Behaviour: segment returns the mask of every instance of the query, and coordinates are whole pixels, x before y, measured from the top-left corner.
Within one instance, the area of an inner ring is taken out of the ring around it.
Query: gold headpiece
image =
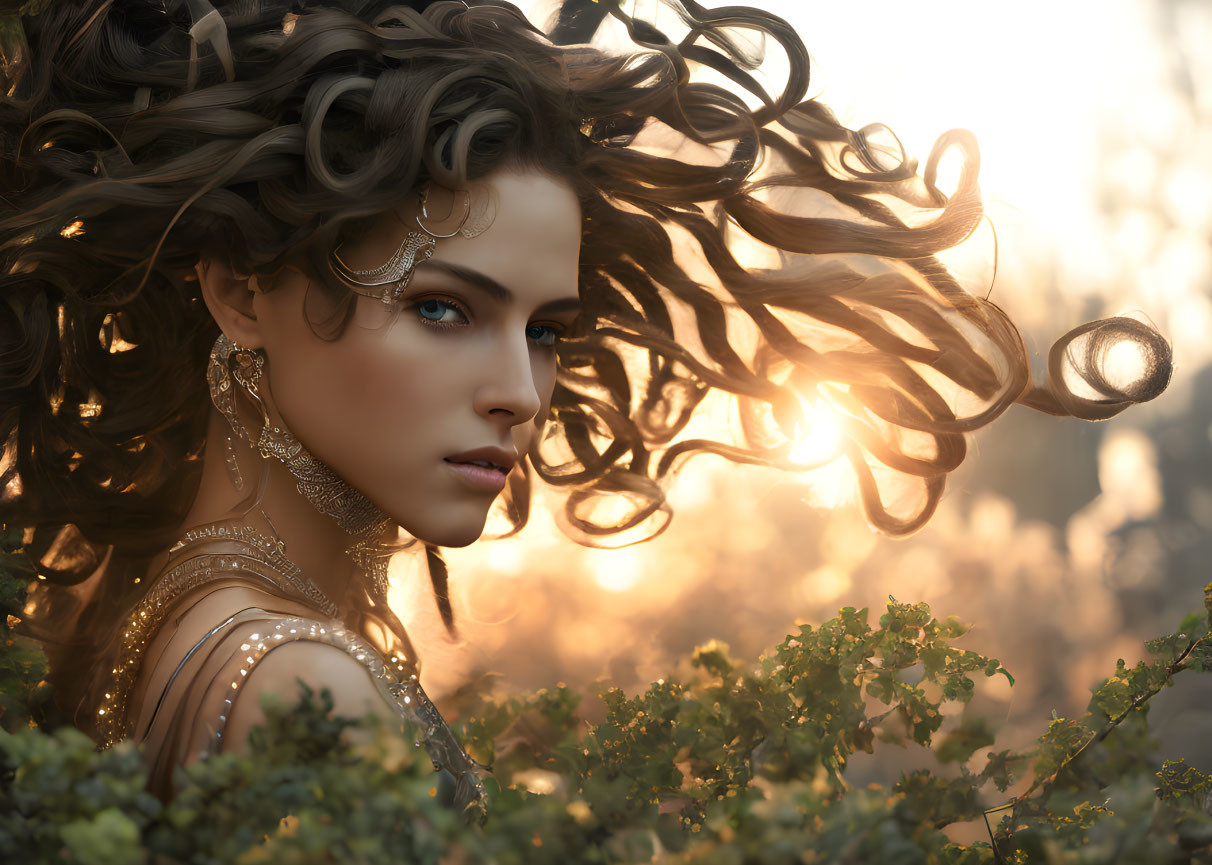
[[[479,235],[490,226],[496,213],[496,202],[491,188],[482,184],[471,190],[446,190],[440,187],[431,187],[421,198],[420,213],[416,218],[417,230],[410,230],[390,258],[378,267],[365,270],[354,270],[339,257],[340,246],[329,254],[329,266],[334,276],[355,293],[378,299],[388,306],[400,297],[408,286],[416,266],[431,257],[436,248],[436,241],[460,235],[469,238]],[[435,218],[429,211],[429,195],[436,188],[449,192],[453,198],[450,211],[445,217]]]
[[[407,286],[417,263],[429,258],[436,247],[436,239],[432,236],[415,230],[408,232],[403,241],[388,261],[376,268],[368,270],[354,270],[343,262],[335,249],[329,256],[329,264],[334,276],[354,292],[371,297],[376,297],[383,303],[389,305],[399,298]]]

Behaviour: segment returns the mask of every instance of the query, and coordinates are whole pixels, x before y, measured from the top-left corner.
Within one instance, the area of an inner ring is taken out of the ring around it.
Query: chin
[[[456,548],[468,546],[480,538],[483,533],[487,517],[486,512],[477,519],[448,520],[438,524],[426,520],[418,521],[400,521],[399,525],[411,536],[425,543],[441,547]]]

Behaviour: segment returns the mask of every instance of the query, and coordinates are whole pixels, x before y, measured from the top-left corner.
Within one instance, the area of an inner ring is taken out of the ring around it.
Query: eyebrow
[[[444,272],[468,284],[478,288],[500,302],[509,303],[515,299],[513,292],[501,283],[478,271],[449,262],[431,259],[424,262],[423,266]],[[546,303],[540,306],[535,312],[555,313],[567,311],[579,311],[583,305],[579,297],[568,297]]]

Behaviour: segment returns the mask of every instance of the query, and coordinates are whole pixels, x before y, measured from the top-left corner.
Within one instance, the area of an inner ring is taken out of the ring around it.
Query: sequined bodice
[[[476,768],[420,686],[412,660],[396,650],[384,656],[368,639],[337,619],[337,606],[304,579],[278,543],[248,526],[227,524],[192,529],[170,552],[170,559],[125,624],[103,703],[95,710],[104,748],[130,736],[143,745],[152,766],[152,786],[167,794],[174,766],[191,758],[203,758],[222,749],[224,732],[233,706],[255,666],[276,647],[301,640],[325,643],[343,650],[362,664],[382,696],[402,720],[413,723],[435,768],[448,770],[455,779],[455,802],[473,815],[483,811],[483,788]],[[139,712],[133,704],[137,689],[147,687],[148,649],[166,625],[177,621],[199,599],[231,587],[255,590],[243,596],[257,598],[209,629],[171,670],[157,676],[157,693],[143,693]]]

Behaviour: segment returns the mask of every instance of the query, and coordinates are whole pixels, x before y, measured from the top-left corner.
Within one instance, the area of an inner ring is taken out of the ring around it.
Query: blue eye
[[[562,329],[551,325],[531,325],[526,330],[526,337],[542,347],[551,347],[555,345],[562,333]]]
[[[466,316],[454,303],[438,298],[429,298],[419,301],[414,307],[423,320],[436,324],[453,325],[467,322]]]

